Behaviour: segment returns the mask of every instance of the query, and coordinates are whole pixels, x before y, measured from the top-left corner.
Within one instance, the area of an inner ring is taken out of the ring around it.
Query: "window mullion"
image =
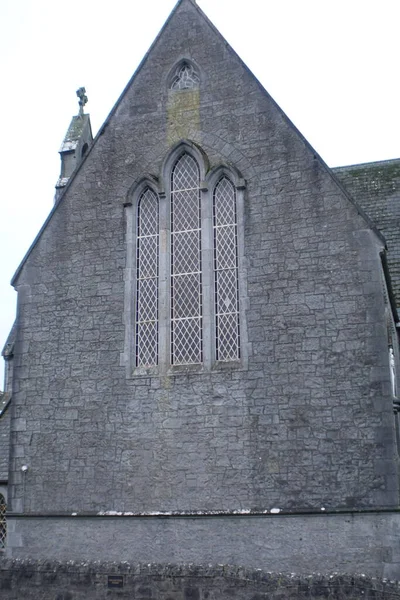
[[[160,372],[164,372],[168,369],[169,365],[170,331],[170,279],[169,275],[170,271],[170,254],[168,250],[170,247],[170,207],[166,197],[163,193],[160,197],[159,211],[160,209],[160,233],[159,256],[160,271],[159,280],[159,346],[160,350],[159,359],[159,364]]]

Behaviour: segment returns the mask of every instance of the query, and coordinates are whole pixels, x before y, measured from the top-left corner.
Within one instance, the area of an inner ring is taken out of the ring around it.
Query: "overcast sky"
[[[0,144],[0,347],[5,340],[14,318],[16,294],[10,286],[9,281],[51,208],[60,165],[58,150],[71,118],[78,110],[75,90],[85,85],[89,99],[87,107],[95,134],[104,120],[175,4],[174,0],[115,0],[111,3],[92,0],[0,0],[0,49],[2,91],[0,101],[2,122]],[[200,6],[295,124],[330,166],[335,166],[400,157],[400,107],[399,46],[400,0],[229,0],[197,0]],[[2,386],[2,363],[0,369],[0,390]]]

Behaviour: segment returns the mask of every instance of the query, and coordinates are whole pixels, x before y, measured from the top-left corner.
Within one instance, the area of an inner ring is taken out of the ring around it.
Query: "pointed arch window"
[[[236,360],[240,358],[239,292],[238,269],[238,244],[236,194],[234,186],[225,175],[214,188],[213,197],[214,280],[215,288],[215,323],[216,359],[220,361]]]
[[[202,363],[202,271],[201,248],[201,213],[200,180],[199,166],[194,158],[185,152],[176,162],[171,172],[171,200],[170,204],[171,226],[171,364],[181,365]]]
[[[0,493],[0,549],[4,549],[6,544],[7,529],[6,526],[6,504],[4,496]]]
[[[247,364],[245,319],[242,307],[245,303],[246,289],[244,280],[243,223],[244,180],[240,179],[234,170],[224,166],[209,171],[203,153],[193,144],[182,143],[166,158],[160,181],[149,175],[141,180],[133,194],[133,203],[127,203],[128,230],[133,234],[127,239],[129,247],[126,286],[126,351],[128,375],[150,375],[209,370],[223,363],[230,363],[234,367]]]
[[[138,203],[137,218],[137,246],[136,269],[136,341],[135,345],[136,353],[136,367],[152,367],[158,365],[158,349],[159,275],[159,215],[158,198],[152,189],[146,188],[140,196]]]

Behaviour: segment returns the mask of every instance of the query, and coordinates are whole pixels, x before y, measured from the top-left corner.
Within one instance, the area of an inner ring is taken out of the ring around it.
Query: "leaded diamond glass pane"
[[[152,367],[158,364],[158,263],[159,241],[158,208],[158,200],[156,195],[151,189],[147,188],[140,197],[138,205],[137,232],[137,271],[136,294],[136,366]]]
[[[200,208],[199,169],[196,161],[189,155],[184,153],[176,163],[171,175],[171,363],[176,364],[190,364],[202,362],[202,302],[201,259],[201,215]]]
[[[149,322],[145,323],[137,323],[137,366],[143,366],[148,367],[157,365],[158,361],[158,329],[157,322]]]
[[[173,219],[172,226],[174,231],[180,231],[198,229],[199,223],[199,197],[198,188],[184,191],[174,191],[172,195],[172,200],[173,210],[172,215]]]
[[[138,238],[138,248],[139,254],[138,269],[139,279],[153,278],[157,278],[158,262],[158,235],[153,235],[142,238]]]
[[[200,274],[191,274],[189,275],[183,275],[174,277],[173,282],[173,286],[171,291],[172,311],[175,319],[186,318],[198,318],[201,313],[201,287]]]
[[[224,269],[236,269],[236,247],[237,243],[236,238],[236,225],[227,225],[222,227],[215,227],[215,252],[216,268],[217,270]]]
[[[215,211],[215,224],[216,226],[232,224],[236,224],[236,212],[235,191],[233,185],[227,178],[223,178],[219,182],[215,192],[217,200],[214,207]]]
[[[198,87],[199,83],[199,77],[194,68],[191,64],[184,63],[179,70],[173,81],[171,85],[171,89],[177,90],[186,89],[194,89]]]
[[[6,526],[6,505],[5,501],[4,496],[0,494],[0,549],[5,548],[6,542],[7,529]]]
[[[148,235],[154,235],[158,230],[158,201],[153,191],[147,188],[141,196],[138,208],[138,236],[140,237]]]
[[[236,270],[232,270],[218,271],[216,273],[216,280],[218,293],[217,296],[217,314],[232,313],[238,313],[238,294]]]
[[[157,278],[141,280],[137,301],[138,307],[138,315],[139,317],[138,322],[157,321],[158,305],[158,301]]]
[[[236,360],[240,358],[239,347],[239,315],[235,312],[234,314],[222,315],[217,316],[216,322],[217,326],[217,356],[218,360],[223,361]]]
[[[172,190],[173,192],[190,189],[199,189],[199,169],[197,163],[193,157],[186,153],[178,160],[172,173]]]
[[[198,271],[200,262],[199,249],[200,251],[199,235],[200,231],[184,231],[173,234],[173,270],[174,274],[192,273]]]
[[[175,321],[172,332],[172,351],[173,361],[175,365],[197,364],[202,362],[202,321],[200,317],[196,319],[184,319]]]
[[[222,361],[237,360],[240,356],[239,305],[238,291],[237,234],[236,205],[236,195],[234,185],[224,176],[218,183],[214,191],[213,200],[214,230],[214,255],[216,330],[216,359]]]

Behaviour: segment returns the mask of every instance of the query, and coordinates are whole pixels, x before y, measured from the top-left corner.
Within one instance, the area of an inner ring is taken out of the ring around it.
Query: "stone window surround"
[[[121,358],[121,364],[126,366],[126,377],[178,375],[192,373],[206,373],[212,370],[239,369],[247,368],[248,354],[247,329],[245,319],[245,313],[247,306],[247,280],[244,253],[244,200],[246,185],[245,181],[233,166],[221,165],[210,169],[207,157],[201,149],[194,143],[182,141],[169,152],[162,166],[159,178],[149,175],[141,177],[132,187],[125,204],[126,214],[126,239],[127,259],[125,273],[125,350]],[[200,171],[200,182],[202,225],[203,304],[203,363],[190,365],[170,365],[169,333],[170,297],[170,236],[169,203],[172,168],[183,153],[188,153],[197,161]],[[215,322],[213,242],[213,191],[222,177],[227,177],[235,187],[237,208],[239,282],[241,355],[240,360],[225,362],[216,361],[215,352]],[[159,364],[155,367],[135,367],[135,301],[136,279],[136,230],[138,201],[147,187],[157,194],[159,201],[160,236],[159,241]]]

